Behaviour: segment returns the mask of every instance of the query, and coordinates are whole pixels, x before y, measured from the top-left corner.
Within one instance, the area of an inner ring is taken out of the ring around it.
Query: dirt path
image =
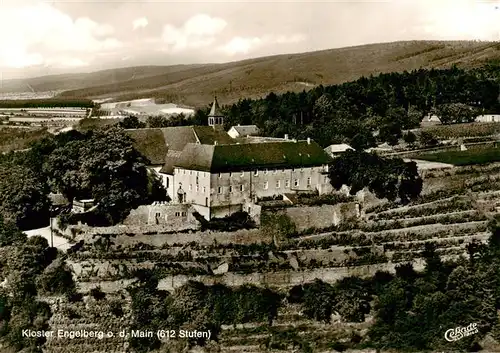
[[[35,229],[23,232],[29,237],[39,235],[47,239],[50,247],[51,243],[51,235],[50,226],[42,228],[36,229]],[[62,250],[65,251],[70,247],[73,245],[66,239],[57,235],[53,234],[53,246]]]

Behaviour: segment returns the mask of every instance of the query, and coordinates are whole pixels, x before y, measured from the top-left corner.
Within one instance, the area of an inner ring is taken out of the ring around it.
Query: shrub
[[[106,295],[101,289],[100,287],[95,287],[90,290],[90,295],[95,299],[99,301],[105,299]]]
[[[75,292],[75,284],[73,280],[71,271],[64,261],[61,259],[57,259],[53,262],[47,267],[37,280],[38,287],[42,292],[52,294],[69,294]]]

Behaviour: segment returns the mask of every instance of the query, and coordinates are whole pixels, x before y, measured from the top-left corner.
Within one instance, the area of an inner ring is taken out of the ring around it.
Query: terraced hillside
[[[270,242],[253,242],[229,232],[221,241],[196,241],[197,233],[186,233],[181,235],[153,234],[138,236],[124,235],[95,237],[93,245],[88,242],[78,251],[71,253],[68,260],[78,281],[79,290],[85,297],[85,307],[95,307],[96,301],[89,294],[99,286],[107,295],[96,304],[101,308],[99,315],[108,319],[96,319],[94,325],[125,327],[131,318],[125,315],[120,319],[114,318],[111,309],[116,301],[124,303],[123,310],[129,313],[129,296],[125,288],[136,281],[137,269],[150,268],[160,280],[157,288],[174,292],[189,280],[201,281],[206,285],[223,284],[232,288],[250,284],[260,287],[268,287],[285,296],[293,287],[319,279],[331,284],[349,276],[368,277],[379,271],[394,272],[396,265],[412,262],[416,271],[424,267],[423,254],[426,243],[434,243],[441,258],[456,258],[467,254],[467,245],[474,240],[485,241],[489,236],[487,221],[500,210],[500,163],[483,166],[458,167],[426,174],[423,193],[419,200],[405,206],[384,202],[365,207],[363,219],[357,223],[344,224],[326,229],[307,230],[292,235],[288,242],[277,248]],[[245,319],[233,325],[222,325],[218,346],[224,352],[262,352],[270,350],[274,352],[343,350],[352,342],[365,335],[372,319],[372,312],[360,323],[340,322],[338,316],[329,324],[314,321],[305,316],[301,306],[285,298],[279,307],[276,318],[272,323]],[[81,312],[82,304],[67,303],[57,310],[51,325],[55,327],[77,327],[88,322],[95,313],[91,311],[87,319],[69,314],[71,310]],[[128,340],[104,341],[97,351],[121,351]],[[82,346],[72,348],[77,342],[70,341],[64,350],[77,352]],[[258,230],[251,233],[258,236]]]
[[[10,90],[26,89],[27,84],[39,91],[66,89],[61,95],[72,97],[131,99],[145,97],[156,97],[194,106],[206,106],[216,91],[222,103],[227,104],[237,101],[242,97],[255,98],[266,95],[270,92],[302,91],[316,85],[336,84],[355,80],[362,76],[376,75],[380,73],[408,71],[421,68],[446,68],[454,64],[464,68],[478,67],[488,61],[500,59],[500,47],[498,43],[490,42],[458,41],[407,41],[403,42],[382,43],[296,54],[290,54],[265,57],[221,64],[155,67],[134,67],[87,74],[54,76],[3,83]]]

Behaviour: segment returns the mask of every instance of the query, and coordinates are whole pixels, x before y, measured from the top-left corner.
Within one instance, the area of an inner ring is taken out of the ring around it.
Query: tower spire
[[[208,116],[208,125],[214,127],[214,129],[217,128],[222,128],[223,126],[223,120],[224,116],[221,112],[217,99],[217,95],[214,95],[214,99],[210,112]]]

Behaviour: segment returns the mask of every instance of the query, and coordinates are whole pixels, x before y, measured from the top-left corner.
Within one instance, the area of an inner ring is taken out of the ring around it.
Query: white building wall
[[[193,205],[210,206],[210,173],[201,171],[189,170],[181,168],[175,168],[174,175],[172,180],[173,190],[173,200],[177,202],[177,193],[181,185],[182,189],[186,194],[185,202],[193,204]]]
[[[286,169],[267,169],[252,171],[225,173],[213,173],[179,168],[175,168],[174,175],[170,175],[159,173],[170,197],[176,204],[178,200],[179,185],[185,193],[185,202],[191,204],[202,215],[207,219],[226,216],[243,209],[245,205],[253,204],[257,198],[277,196],[287,193],[298,191],[319,191],[320,194],[332,192],[327,176],[323,174],[326,169],[323,165],[318,167]]]
[[[247,203],[259,198],[276,196],[295,191],[312,191],[317,190],[321,193],[330,192],[328,177],[322,173],[325,169],[321,167],[263,170],[227,173],[216,173],[211,175],[211,188],[212,192],[210,206],[215,207]]]
[[[233,127],[226,133],[229,133],[227,134],[233,138],[241,137],[240,136],[239,134],[234,127]]]
[[[482,116],[478,116],[476,119],[477,122],[500,122],[500,115],[480,115]]]

